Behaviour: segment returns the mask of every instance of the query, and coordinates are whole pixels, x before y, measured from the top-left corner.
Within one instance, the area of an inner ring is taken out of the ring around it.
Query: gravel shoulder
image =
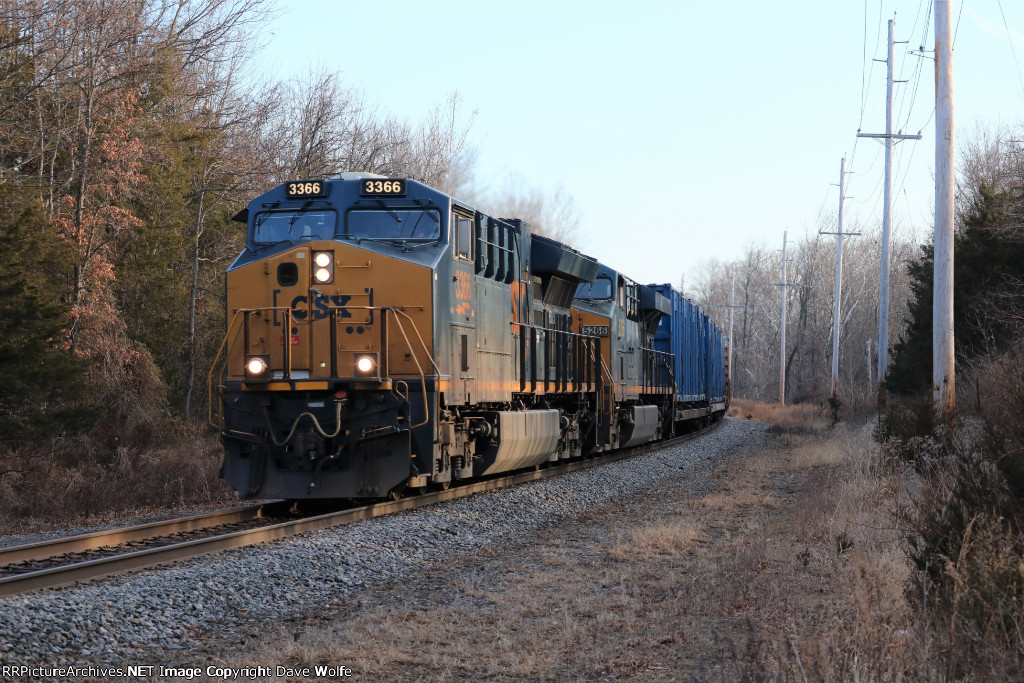
[[[698,528],[689,520],[696,500],[708,500],[721,485],[721,473],[771,442],[764,424],[728,418],[722,427],[682,446],[557,478],[282,541],[74,587],[0,599],[0,656],[5,664],[60,666],[144,665],[203,666],[347,665],[364,677],[388,679],[512,677],[551,679],[633,674],[659,677],[692,668],[667,666],[649,655],[650,640],[664,646],[686,643],[684,660],[702,666],[707,639],[657,632],[662,619],[652,608],[679,603],[686,590],[699,592],[704,576],[687,574],[679,559],[748,526],[742,515],[717,528],[712,524]],[[684,584],[663,595],[633,594],[635,550],[662,563],[661,576],[686,576]],[[642,633],[616,633],[616,611],[633,614],[618,626],[628,628],[641,615],[653,630]],[[608,645],[623,649],[618,658],[606,659]],[[460,624],[493,624],[492,629],[463,629]],[[338,637],[353,649],[338,652]],[[684,553],[663,555],[664,545]],[[496,664],[480,668],[479,656]]]

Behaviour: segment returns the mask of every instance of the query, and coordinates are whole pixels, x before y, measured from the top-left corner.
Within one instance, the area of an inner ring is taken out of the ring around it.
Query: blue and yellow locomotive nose
[[[413,182],[371,179],[368,189],[361,180],[327,180],[286,183],[249,203],[247,247],[227,272],[227,330],[224,346],[222,432],[225,445],[224,477],[245,497],[371,497],[383,495],[415,473],[417,442],[432,443],[425,393],[429,382],[433,391],[433,262],[447,240],[441,229],[447,217],[447,205],[405,195]]]
[[[229,326],[227,379],[243,382],[242,390],[311,390],[331,388],[338,380],[379,381],[389,386],[392,377],[418,376],[424,367],[430,367],[431,335],[414,335],[413,330],[431,330],[431,268],[338,242],[318,240],[300,244],[230,271],[227,280]]]

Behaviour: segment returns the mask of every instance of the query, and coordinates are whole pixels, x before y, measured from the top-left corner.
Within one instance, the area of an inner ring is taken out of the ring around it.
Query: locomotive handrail
[[[228,325],[224,336],[213,361],[208,376],[208,421],[211,426],[220,429],[223,427],[223,409],[220,413],[220,420],[214,423],[213,406],[213,378],[216,370],[227,345],[233,329],[240,315],[265,310],[291,310],[287,307],[262,307],[250,309],[244,308],[236,309],[232,318]],[[224,371],[226,372],[226,357],[225,359]]]
[[[599,383],[599,371],[593,371],[592,367],[584,362],[582,366],[570,367],[570,356],[576,363],[581,356],[586,362],[588,353],[590,362],[594,363],[594,349],[600,345],[600,337],[523,322],[512,321],[508,324],[517,328],[515,333],[520,335],[520,391],[525,391],[527,381],[531,386],[531,390],[536,390],[537,383],[543,383],[544,391],[549,392],[549,384],[554,383],[556,391],[578,392],[582,390],[593,390],[594,385]],[[545,333],[544,350],[545,356],[551,354],[552,334],[556,345],[561,337],[567,344],[557,349],[559,356],[556,363],[556,377],[550,378],[548,369],[551,363],[544,362],[544,377],[537,378],[537,362],[535,357],[531,356],[529,379],[527,374],[526,361],[527,332],[529,336],[529,345],[536,351],[539,345],[537,338],[537,332]],[[572,371],[571,378],[568,371]]]
[[[407,319],[412,325],[427,357],[430,361],[439,377],[442,373],[430,353],[423,338],[416,325],[414,320],[403,311],[393,307],[388,307],[388,309],[399,315],[401,315]],[[412,351],[411,344],[406,343],[410,347],[410,351]],[[416,360],[414,355],[413,357],[414,361]],[[421,375],[423,374],[421,370]]]
[[[225,353],[230,341],[238,335],[238,323],[240,319],[248,323],[246,316],[252,313],[275,311],[282,311],[287,317],[292,308],[285,306],[267,306],[263,307],[235,309],[224,336],[212,363],[208,376],[208,421],[214,428],[223,429],[223,405],[216,420],[214,414],[213,391],[214,376],[227,373],[227,354]],[[415,322],[409,315],[395,307],[377,306],[347,306],[346,309],[376,310],[382,312],[381,326],[385,327],[386,313],[389,311],[393,313],[421,380],[421,386],[424,396],[425,416],[423,421],[409,427],[414,428],[429,423],[429,411],[426,393],[426,375],[399,315],[410,323],[425,354],[439,377],[442,373],[433,358]],[[290,377],[290,344],[284,344],[284,376]],[[333,333],[337,321],[336,314],[342,307],[328,306]],[[336,367],[337,344],[332,343],[331,355],[333,375],[337,376]],[[381,350],[385,368],[388,366],[388,351],[386,343]],[[316,321],[310,320],[308,324],[312,325]]]
[[[243,309],[237,309],[228,325],[226,332],[213,361],[208,376],[208,421],[211,426],[219,429],[223,429],[223,406],[220,412],[220,420],[214,423],[213,406],[213,377],[232,331],[232,328]],[[224,370],[226,371],[226,357]]]
[[[423,394],[424,420],[416,425],[412,425],[409,429],[414,429],[429,423],[429,403],[426,391],[426,381],[424,372],[415,353],[410,353],[411,357],[416,365],[421,377],[421,387]],[[396,321],[409,350],[414,351],[405,331],[404,326],[401,321],[397,316],[400,312],[390,307],[381,310],[389,310],[396,314]],[[426,351],[426,346],[413,320],[403,312],[400,313],[409,320],[417,334]],[[436,370],[437,367],[430,355],[428,350],[428,356]],[[440,377],[440,372],[438,368],[438,374]],[[386,349],[383,350],[387,353]]]
[[[613,415],[614,411],[615,401],[616,385],[612,373],[603,356],[600,356],[600,364],[608,378],[608,390],[605,394],[607,399],[606,411],[608,415]],[[611,353],[611,348],[609,348],[609,353]],[[601,400],[600,396],[597,400]]]
[[[675,390],[674,379],[672,368],[672,363],[666,361],[674,359],[674,354],[670,352],[662,351],[656,349],[652,347],[645,347],[641,346],[641,352],[644,356],[644,360],[650,362],[650,367],[645,367],[645,370],[649,370],[651,374],[650,378],[645,377],[644,379],[650,379],[650,383],[644,383],[645,388],[657,391],[659,389],[671,389]],[[672,382],[669,384],[662,383],[656,375],[659,365],[665,368],[668,372],[668,377]]]

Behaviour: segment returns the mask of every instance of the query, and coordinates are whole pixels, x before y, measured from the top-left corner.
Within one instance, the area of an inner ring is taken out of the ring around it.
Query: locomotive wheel
[[[400,484],[394,488],[387,492],[387,498],[393,501],[397,501],[401,498],[407,487],[407,481]]]

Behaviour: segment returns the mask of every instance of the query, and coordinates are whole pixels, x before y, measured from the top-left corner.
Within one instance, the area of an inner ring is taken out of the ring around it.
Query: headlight
[[[355,365],[356,374],[361,375],[368,375],[372,374],[376,371],[377,361],[375,355],[367,354],[356,356]]]
[[[317,284],[328,284],[332,282],[334,277],[333,256],[332,252],[314,252],[313,257],[313,261],[316,269],[312,275]]]
[[[247,355],[245,359],[245,377],[251,379],[258,379],[266,376],[269,366],[269,356],[265,355]]]

